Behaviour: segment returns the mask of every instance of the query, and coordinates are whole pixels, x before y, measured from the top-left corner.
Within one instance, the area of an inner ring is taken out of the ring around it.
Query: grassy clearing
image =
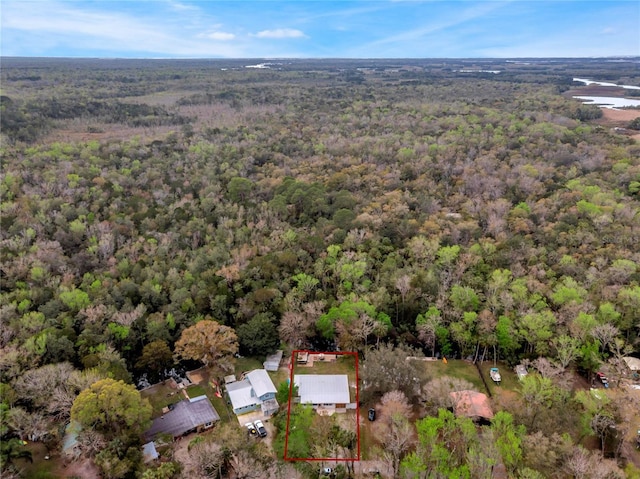
[[[15,463],[22,472],[21,477],[26,477],[36,479],[54,479],[58,477],[55,471],[59,458],[55,457],[48,460],[44,458],[49,454],[45,445],[38,442],[30,442],[26,445],[26,449],[31,452],[33,461],[32,463],[26,460],[16,460]]]
[[[368,421],[366,416],[367,410],[363,408],[361,409],[360,434],[360,444],[361,460],[368,460],[374,458],[372,454],[374,447],[381,447],[375,436],[375,432],[373,427],[374,423]]]
[[[262,362],[255,358],[246,357],[242,357],[235,360],[235,374],[238,380],[240,379],[240,375],[245,372],[249,372],[256,369],[263,369],[264,367]]]
[[[141,396],[149,400],[153,408],[153,417],[161,416],[163,408],[171,404],[174,404],[184,399],[184,397],[178,389],[175,389],[169,386],[168,380],[166,383],[159,383],[151,387],[141,391]]]
[[[513,369],[502,363],[498,363],[494,366],[493,362],[486,362],[480,365],[480,367],[487,383],[489,389],[492,395],[499,395],[501,390],[509,390],[513,391],[518,390],[520,386],[520,382],[517,375]],[[499,386],[492,381],[490,375],[490,369],[493,367],[498,367],[502,380]]]
[[[422,362],[428,375],[432,379],[447,376],[465,379],[471,383],[481,392],[487,392],[476,366],[470,362],[462,360],[449,360],[446,364],[442,361],[424,361]]]

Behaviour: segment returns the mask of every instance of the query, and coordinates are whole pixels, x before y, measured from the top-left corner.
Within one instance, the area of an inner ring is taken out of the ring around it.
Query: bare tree
[[[573,454],[566,459],[565,464],[565,469],[570,475],[576,479],[588,478],[587,474],[590,472],[591,466],[589,458],[589,454],[583,447],[575,447]]]
[[[619,334],[619,330],[614,326],[610,324],[601,324],[594,327],[591,331],[591,335],[596,339],[600,341],[601,346],[601,350],[604,352]]]
[[[406,274],[401,276],[396,279],[395,284],[396,289],[400,292],[402,303],[404,305],[407,295],[412,288],[411,285],[411,277]]]
[[[625,475],[623,471],[619,468],[615,461],[604,459],[597,452],[593,451],[589,452],[580,446],[574,448],[572,454],[566,458],[564,468],[566,472],[576,479],[624,479]]]
[[[402,391],[396,390],[385,393],[382,397],[380,403],[381,404],[380,409],[381,420],[385,421],[390,419],[393,415],[398,413],[406,417],[408,417],[411,412],[411,406],[406,396]]]
[[[189,454],[185,457],[184,466],[183,477],[188,478],[213,478],[222,479],[226,465],[226,454],[222,446],[215,442],[205,440],[194,444],[189,450]]]
[[[41,413],[36,411],[31,413],[20,407],[14,407],[9,412],[7,419],[7,423],[18,435],[21,440],[40,441],[44,439],[55,428],[53,423]]]
[[[258,479],[268,477],[264,465],[246,450],[241,450],[232,456],[230,461],[230,465],[234,472],[237,479]]]
[[[96,430],[87,428],[83,428],[78,434],[77,438],[80,451],[80,454],[84,457],[93,458],[107,446],[107,442],[104,436]]]
[[[398,477],[400,461],[406,452],[410,450],[415,440],[415,432],[413,427],[408,418],[400,412],[395,412],[383,422],[378,423],[378,429],[380,432],[380,437],[390,460],[391,469],[394,477]]]
[[[318,318],[323,312],[324,306],[324,302],[320,301],[315,301],[308,303],[302,303],[300,310],[293,310],[285,312],[282,317],[279,328],[280,339],[295,348],[301,348],[307,345],[308,338],[314,333],[313,327]]]

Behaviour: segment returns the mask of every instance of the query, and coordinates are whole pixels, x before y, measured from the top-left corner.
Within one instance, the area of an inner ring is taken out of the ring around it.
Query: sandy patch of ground
[[[84,459],[82,460],[74,461],[65,466],[60,468],[57,472],[58,477],[86,479],[95,479],[101,477],[99,470],[92,460],[88,459]]]
[[[640,116],[640,110],[632,109],[623,109],[617,110],[605,108],[603,110],[603,118],[604,118],[610,121],[617,121],[627,122],[631,121]]]
[[[206,370],[206,368],[201,368],[196,370],[187,372],[186,373],[187,378],[194,384],[199,384],[208,379],[208,374]]]

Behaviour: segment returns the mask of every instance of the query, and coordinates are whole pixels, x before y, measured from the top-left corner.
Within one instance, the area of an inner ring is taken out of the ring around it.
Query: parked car
[[[374,421],[376,417],[376,411],[374,408],[370,408],[368,411],[368,420],[370,421]]]
[[[601,372],[597,372],[596,375],[605,388],[608,388],[608,379],[605,374]]]
[[[252,422],[249,422],[245,424],[245,426],[251,436],[257,436],[258,434],[258,432],[256,428]]]
[[[332,472],[332,468],[326,467],[322,469],[321,473],[323,476],[327,476],[327,477],[331,476]]]
[[[267,435],[267,431],[262,422],[263,421],[257,420],[254,423],[260,437],[266,437]]]

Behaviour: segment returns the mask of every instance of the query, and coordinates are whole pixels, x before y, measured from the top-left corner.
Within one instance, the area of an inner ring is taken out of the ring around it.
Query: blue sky
[[[579,1],[575,0],[445,1],[432,0],[326,1],[310,0],[284,1],[220,1],[158,0],[136,1],[0,0],[1,52],[4,56],[44,56],[150,58],[294,58],[314,57],[327,58],[544,57],[571,57],[640,55],[640,2],[636,0]]]

